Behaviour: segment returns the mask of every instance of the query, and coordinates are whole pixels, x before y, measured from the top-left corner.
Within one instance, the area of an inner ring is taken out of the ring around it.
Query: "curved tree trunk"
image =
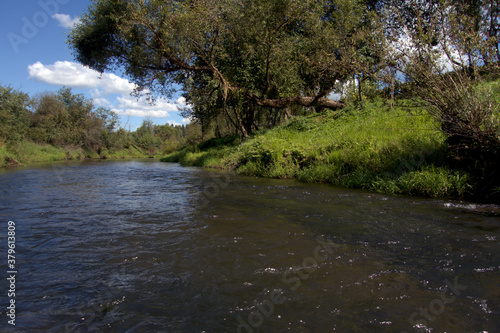
[[[259,97],[254,94],[250,92],[246,92],[247,98],[254,101],[258,105],[264,107],[269,107],[277,109],[282,109],[294,105],[298,105],[306,107],[316,107],[334,109],[339,109],[344,107],[346,105],[344,103],[323,97],[323,98],[312,97],[308,96],[298,96],[275,99],[270,99],[263,97]]]

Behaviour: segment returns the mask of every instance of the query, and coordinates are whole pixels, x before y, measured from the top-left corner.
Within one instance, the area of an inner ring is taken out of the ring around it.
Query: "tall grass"
[[[467,174],[448,168],[445,162],[447,152],[444,137],[438,129],[438,125],[423,109],[404,107],[398,107],[391,111],[381,100],[365,104],[363,111],[352,106],[339,111],[294,118],[286,124],[276,128],[258,133],[246,141],[238,145],[224,145],[207,148],[190,146],[168,156],[164,161],[176,161],[183,164],[217,168],[231,169],[241,174],[275,178],[293,178],[307,182],[323,182],[345,187],[367,189],[380,192],[419,195],[434,197],[461,197],[470,189]]]
[[[0,167],[13,166],[38,162],[50,162],[69,159],[69,156],[76,153],[68,151],[49,145],[41,145],[26,141],[9,145],[0,145]]]
[[[121,149],[111,153],[104,148],[99,155],[96,151],[85,150],[79,147],[58,147],[47,144],[38,144],[27,141],[22,142],[11,144],[0,143],[0,167],[14,166],[31,164],[37,162],[49,162],[69,160],[96,159],[115,159],[138,158],[146,158],[150,156],[147,153],[134,146],[127,149]]]

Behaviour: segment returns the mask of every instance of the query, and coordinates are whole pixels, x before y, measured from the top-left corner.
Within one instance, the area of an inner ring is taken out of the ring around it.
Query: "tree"
[[[15,142],[24,139],[28,129],[30,113],[28,109],[31,104],[31,100],[27,94],[17,91],[10,87],[5,87],[0,85],[0,138],[9,142]]]
[[[202,140],[202,136],[201,125],[197,123],[190,123],[185,126],[185,133],[186,143],[189,144],[197,144],[201,142]]]
[[[37,95],[34,99],[34,112],[30,122],[30,138],[36,142],[43,143],[49,143],[57,145],[68,144],[74,143],[72,138],[70,138],[66,135],[74,136],[75,132],[66,130],[70,121],[70,116],[68,111],[55,93],[51,92],[45,92]]]
[[[142,148],[148,151],[149,154],[151,155],[155,154],[156,150],[159,148],[160,144],[159,138],[155,136],[156,129],[151,119],[144,119],[142,124],[133,134],[133,138],[136,143]]]
[[[500,0],[487,0],[482,8],[486,9],[484,12],[485,14],[482,22],[484,22],[484,33],[489,39],[493,39],[497,42],[495,46],[496,54],[496,58],[500,60]]]
[[[482,2],[474,1],[465,3],[453,0],[445,0],[435,5],[435,13],[429,16],[415,7],[415,17],[409,25],[405,25],[405,20],[401,21],[405,29],[405,35],[398,43],[392,60],[398,70],[404,73],[406,84],[416,100],[424,105],[430,113],[440,124],[456,163],[476,176],[478,184],[478,192],[490,190],[493,185],[500,183],[500,123],[498,119],[499,106],[482,77],[482,73],[492,74],[499,72],[500,59],[497,54],[498,42],[496,38],[485,33],[481,26],[479,18],[490,10]],[[400,10],[392,8],[396,13]]]
[[[30,116],[30,121],[29,136],[33,141],[41,143],[49,143],[55,145],[70,145],[79,146],[99,152],[102,148],[107,147],[111,144],[110,134],[114,131],[117,121],[117,115],[107,108],[95,108],[91,100],[86,99],[82,94],[73,94],[70,88],[65,87],[60,89],[57,93],[51,92],[42,93],[35,97],[33,104],[34,113]]]
[[[315,0],[268,0],[264,1],[242,0],[192,0],[188,1],[96,0],[83,17],[81,23],[72,30],[68,41],[79,62],[101,72],[121,68],[138,86],[138,92],[145,89],[154,94],[170,95],[174,84],[179,84],[186,93],[187,100],[195,104],[194,113],[209,118],[214,112],[228,114],[227,108],[233,108],[233,123],[244,136],[249,134],[255,106],[273,109],[283,109],[295,105],[318,108],[342,108],[344,104],[327,97],[334,88],[336,82],[357,72],[363,62],[359,60],[357,50],[361,42],[368,40],[374,54],[381,45],[373,36],[380,33],[379,29],[372,29],[373,16],[363,15],[367,7],[360,1],[350,0],[321,1]],[[210,102],[206,107],[201,102],[206,100]]]

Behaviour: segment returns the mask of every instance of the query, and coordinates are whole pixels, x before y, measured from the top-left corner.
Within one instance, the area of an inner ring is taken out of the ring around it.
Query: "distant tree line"
[[[156,125],[149,119],[144,120],[141,126],[132,132],[118,126],[118,116],[108,108],[96,107],[91,100],[80,94],[73,93],[70,88],[65,87],[56,92],[43,92],[32,98],[27,94],[7,86],[0,85],[0,143],[13,144],[26,140],[41,144],[50,144],[56,146],[68,146],[82,148],[99,154],[104,150],[111,152],[136,146],[148,154],[164,154],[175,150],[188,143],[198,143],[202,139],[201,126],[197,124],[181,125]]]

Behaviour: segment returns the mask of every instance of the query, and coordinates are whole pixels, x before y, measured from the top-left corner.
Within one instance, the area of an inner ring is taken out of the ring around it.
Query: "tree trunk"
[[[243,121],[241,116],[236,108],[235,109],[235,115],[237,123],[237,129],[240,131],[244,138],[248,138],[249,135],[246,129],[246,127]]]
[[[394,114],[394,103],[395,85],[395,79],[394,75],[391,75],[391,110]]]
[[[362,73],[358,74],[358,95],[360,106],[362,107],[363,100],[362,99],[362,85],[361,87],[362,81]]]
[[[247,113],[245,118],[245,122],[246,132],[249,134],[251,134],[253,130],[254,121],[255,115],[255,110],[254,106],[252,102],[249,102],[247,106]]]
[[[250,92],[247,92],[247,97],[255,102],[258,106],[275,108],[276,109],[283,109],[293,105],[298,105],[306,107],[320,107],[332,109],[338,109],[343,108],[345,104],[341,102],[326,98],[320,98],[305,96],[300,96],[288,97],[277,99],[270,99],[263,97],[259,97]]]

